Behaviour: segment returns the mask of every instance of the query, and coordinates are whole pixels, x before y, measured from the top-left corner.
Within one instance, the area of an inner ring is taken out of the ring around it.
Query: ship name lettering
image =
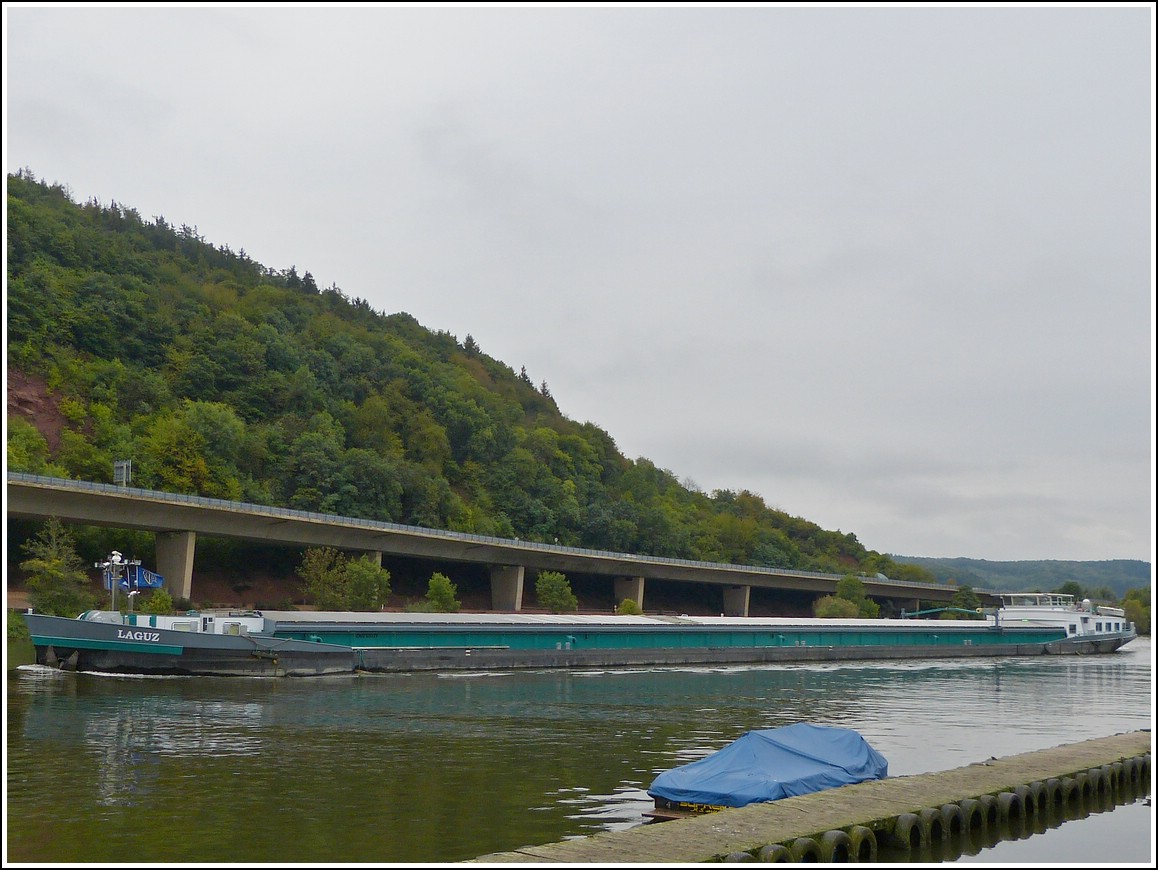
[[[117,629],[117,639],[126,639],[131,640],[156,642],[160,640],[160,636],[159,632],[134,631],[123,629]]]

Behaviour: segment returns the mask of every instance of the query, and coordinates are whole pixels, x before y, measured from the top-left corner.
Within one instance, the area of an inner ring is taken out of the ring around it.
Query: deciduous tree
[[[434,573],[429,580],[425,600],[432,612],[458,612],[461,604],[457,597],[457,587],[449,578],[440,573]]]
[[[72,618],[95,605],[84,563],[76,552],[74,540],[71,534],[56,517],[50,517],[38,534],[23,546],[29,558],[19,565],[27,577],[26,583],[30,602],[35,610],[42,613]]]
[[[385,606],[390,592],[390,572],[379,565],[369,557],[365,556],[347,562],[344,579],[345,595],[344,606],[340,609],[356,611],[376,611]]]
[[[320,610],[345,610],[345,572],[347,561],[346,556],[334,548],[309,548],[305,553],[297,573],[304,581],[308,592]]]
[[[867,597],[864,584],[856,575],[846,574],[836,583],[835,595],[854,604],[857,609],[856,615],[862,618],[878,618],[881,609],[878,604]]]
[[[535,586],[537,599],[540,605],[555,613],[574,612],[578,610],[578,601],[571,589],[570,584],[563,573],[551,571],[540,571],[537,577]]]
[[[817,599],[813,606],[813,614],[819,618],[858,618],[859,612],[857,604],[845,598],[829,595]]]
[[[160,588],[153,591],[144,601],[140,609],[142,613],[162,615],[167,615],[173,612],[174,604],[172,597],[165,588]]]
[[[312,548],[307,550],[298,569],[298,575],[304,580],[308,591],[319,609],[338,611],[376,611],[385,605],[390,592],[390,573],[366,556],[351,560],[344,554],[332,548]]]

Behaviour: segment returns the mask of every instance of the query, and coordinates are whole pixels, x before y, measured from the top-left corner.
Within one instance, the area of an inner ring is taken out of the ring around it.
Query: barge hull
[[[929,660],[941,659],[1107,653],[1112,651],[1102,640],[1100,648],[1092,642],[1017,643],[968,646],[922,646],[916,645],[837,647],[768,647],[701,649],[689,648],[556,650],[524,649],[436,648],[406,649],[380,647],[355,649],[356,668],[360,671],[380,673],[445,670],[529,669],[761,664],[848,661]],[[1119,640],[1113,650],[1125,642]]]
[[[1109,650],[1062,648],[1054,644],[1006,644],[970,647],[935,646],[682,649],[541,650],[450,648],[401,649],[381,647],[352,650],[335,646],[320,651],[271,653],[239,650],[187,649],[178,654],[146,654],[129,651],[85,649],[59,643],[36,647],[38,664],[76,671],[156,675],[283,676],[312,676],[356,673],[398,673],[447,670],[454,671],[669,666],[725,666],[729,665],[855,661],[921,660],[1100,653]]]
[[[66,670],[101,673],[193,676],[197,675],[262,677],[311,676],[351,673],[356,669],[352,651],[294,652],[272,655],[234,650],[191,649],[176,655],[153,655],[121,651],[70,648],[66,645],[50,645],[46,647],[36,647],[37,663]]]

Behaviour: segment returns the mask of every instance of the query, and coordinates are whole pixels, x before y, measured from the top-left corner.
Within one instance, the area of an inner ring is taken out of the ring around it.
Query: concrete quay
[[[751,805],[683,819],[646,824],[626,831],[604,832],[582,838],[482,856],[465,863],[674,864],[740,860],[836,862],[874,860],[878,844],[926,846],[951,832],[1004,823],[1011,817],[1039,813],[1051,805],[1073,804],[1133,788],[1140,796],[1151,793],[1151,733],[1145,729],[977,763],[954,769],[859,783],[804,796]]]

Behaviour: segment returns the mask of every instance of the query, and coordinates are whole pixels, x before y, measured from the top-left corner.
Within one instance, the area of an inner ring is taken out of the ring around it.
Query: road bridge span
[[[750,592],[753,587],[831,594],[843,575],[704,562],[608,552],[484,536],[157,491],[9,472],[7,476],[7,512],[10,517],[33,519],[59,518],[62,522],[149,531],[156,535],[158,569],[172,595],[190,599],[197,534],[303,547],[328,547],[371,554],[380,561],[383,554],[490,566],[493,610],[518,611],[522,607],[524,575],[527,569],[602,575],[615,579],[615,601],[631,598],[642,607],[646,581],[678,581],[723,585],[724,611],[730,615],[747,615]],[[934,602],[950,602],[955,587],[866,577],[862,579],[869,596],[902,602],[911,611]]]

